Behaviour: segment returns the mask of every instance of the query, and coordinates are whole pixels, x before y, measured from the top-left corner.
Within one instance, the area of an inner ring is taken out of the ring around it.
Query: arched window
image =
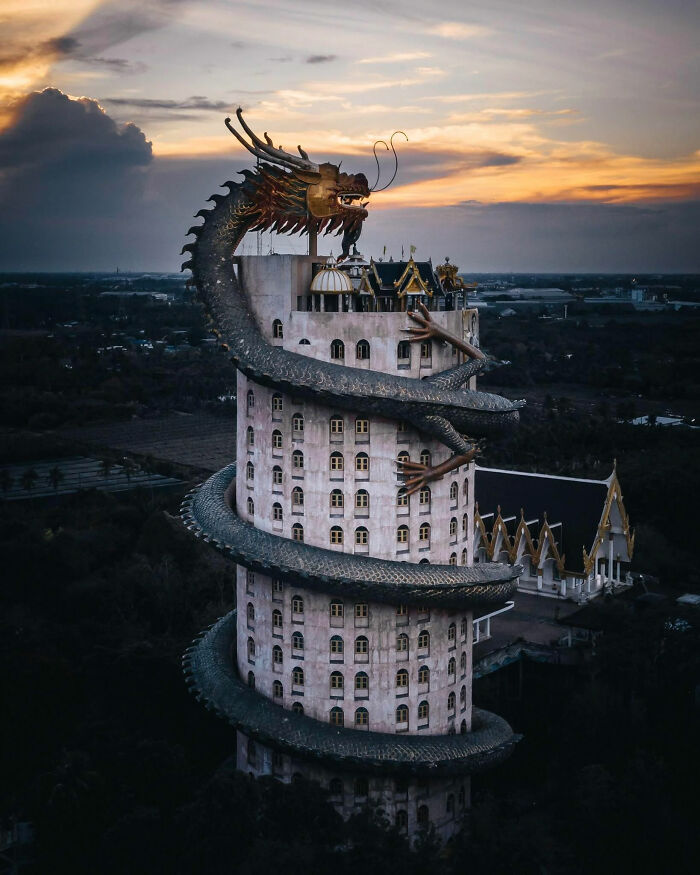
[[[294,450],[292,454],[292,466],[295,471],[300,471],[304,469],[304,456],[302,451],[298,450]]]
[[[468,513],[464,513],[462,519],[462,533],[465,538],[468,533]]]
[[[272,334],[274,339],[283,339],[283,325],[280,319],[274,319],[272,325]]]
[[[369,510],[370,498],[368,490],[361,489],[356,492],[355,497],[355,508],[359,511],[363,511],[368,512]]]
[[[408,827],[408,815],[406,811],[402,809],[396,810],[395,823],[396,829],[401,832],[405,832]]]
[[[466,687],[463,685],[460,690],[460,706],[465,706],[466,704]]]
[[[408,652],[408,645],[409,641],[407,633],[402,633],[397,636],[396,643],[396,648],[397,652]]]
[[[250,388],[247,392],[247,408],[249,412],[253,410],[255,406],[255,396],[253,390]]]
[[[335,706],[330,711],[330,723],[341,728],[344,724],[344,714],[342,708]]]
[[[330,543],[334,545],[342,545],[344,541],[343,529],[338,526],[333,526],[330,530]]]
[[[368,546],[369,533],[367,528],[363,527],[358,527],[355,531],[355,544],[359,546]]]
[[[332,778],[329,783],[329,795],[335,798],[342,797],[344,793],[343,784],[342,780],[339,778]]]
[[[249,670],[247,677],[248,688],[255,689],[255,677],[253,672]]]
[[[247,439],[247,443],[248,447],[254,447],[254,431],[252,427],[248,426],[246,431]]]
[[[344,652],[344,643],[342,637],[336,635],[330,638],[330,652],[331,656],[342,656]]]
[[[283,685],[279,680],[275,680],[272,685],[273,697],[276,698],[283,698]]]
[[[254,480],[254,467],[253,463],[249,461],[246,465],[246,479],[250,481]]]
[[[429,648],[430,640],[430,635],[428,631],[424,629],[419,633],[418,638],[418,649],[423,650]]]
[[[283,665],[283,653],[282,648],[278,645],[274,645],[272,650],[273,660],[273,664],[278,665]]]
[[[292,712],[294,713],[303,715],[304,714],[304,710],[303,705],[299,702],[294,702],[292,705]]]
[[[295,433],[300,434],[304,432],[304,417],[302,413],[296,411],[292,418],[292,428]]]
[[[448,711],[454,711],[456,707],[456,697],[454,691],[448,693],[447,706]]]
[[[409,543],[409,529],[407,525],[403,525],[398,527],[397,532],[397,543],[404,545]]]
[[[329,611],[331,619],[342,619],[344,616],[344,602],[337,600],[332,600],[329,605]]]
[[[304,650],[304,638],[302,632],[295,631],[292,636],[292,648],[295,650]]]
[[[297,486],[293,488],[291,495],[293,508],[298,511],[303,509],[304,505],[304,493],[301,487]]]
[[[272,414],[273,418],[279,418],[279,416],[283,410],[283,396],[279,394],[273,394],[271,401]]]
[[[344,420],[342,416],[334,415],[329,419],[329,428],[331,440],[338,438],[344,434]]]
[[[368,439],[369,435],[369,419],[357,417],[355,421],[355,432],[356,438],[363,440]]]
[[[342,691],[344,687],[344,678],[341,672],[335,671],[330,674],[330,685],[331,691]]]
[[[461,564],[463,565],[467,565],[467,562],[468,556],[466,548],[462,550],[461,555]]]
[[[281,505],[278,501],[272,504],[272,514],[274,522],[283,522],[283,510]]]
[[[409,684],[409,672],[405,669],[400,669],[396,674],[396,688],[408,688]]]
[[[430,678],[430,670],[427,666],[423,665],[418,669],[418,684],[425,685],[429,684]]]
[[[303,599],[299,595],[295,595],[292,599],[292,612],[295,614],[300,614],[304,613],[304,604]]]
[[[358,472],[367,473],[369,470],[369,457],[367,453],[362,452],[355,455],[355,470]]]
[[[409,713],[407,705],[401,703],[396,709],[395,714],[396,724],[407,724],[409,717]]]
[[[334,339],[331,343],[330,348],[330,356],[332,360],[344,360],[345,354],[345,350],[343,341],[338,339]]]
[[[254,625],[255,621],[255,612],[253,604],[249,602],[247,605],[247,620],[249,625]]]
[[[431,491],[429,487],[425,486],[420,489],[419,494],[419,504],[422,506],[429,506],[431,502]]]
[[[295,666],[292,672],[292,682],[294,686],[304,686],[304,673],[302,668],[298,666]]]
[[[254,515],[254,503],[252,498],[248,496],[247,501],[247,511],[249,515]]]
[[[330,468],[331,472],[340,472],[344,470],[344,456],[338,451],[331,453],[330,458]]]
[[[354,649],[356,655],[364,655],[368,654],[368,638],[364,636],[360,636],[355,639]]]
[[[369,682],[369,678],[366,672],[358,672],[355,676],[354,683],[355,691],[368,690]]]
[[[450,491],[449,493],[451,502],[456,502],[458,498],[458,485],[456,481],[453,481],[450,486]]]
[[[420,454],[420,463],[427,467],[431,467],[431,454],[429,450],[423,449]]]
[[[462,719],[460,726],[460,734],[466,734],[467,732],[467,725],[466,720]],[[460,798],[463,792],[461,789],[460,794]],[[460,801],[461,803],[461,798]]]
[[[370,356],[370,343],[366,340],[362,339],[357,342],[356,347],[356,356],[357,360],[369,360]]]
[[[411,345],[409,341],[401,340],[397,346],[397,361],[399,365],[410,364],[411,356]]]
[[[272,613],[272,622],[273,630],[277,630],[282,629],[283,625],[283,617],[282,612],[278,609],[274,609]]]
[[[272,473],[272,480],[273,486],[281,486],[283,482],[283,472],[281,466],[273,466]]]
[[[419,703],[418,708],[418,720],[423,721],[427,721],[429,718],[429,704],[427,700],[424,700]]]
[[[450,645],[454,644],[456,640],[456,625],[454,622],[449,624],[447,638]]]
[[[360,707],[355,710],[355,726],[368,726],[368,712],[366,708]]]
[[[300,542],[304,542],[304,530],[302,525],[298,523],[292,524],[292,537],[294,541]]]
[[[465,479],[463,486],[463,491],[465,502],[468,500],[469,486],[469,480]]]
[[[272,448],[276,450],[281,450],[283,445],[283,440],[281,430],[275,429],[272,433]]]
[[[453,516],[450,520],[449,529],[450,536],[456,538],[457,532],[457,518]]]
[[[466,618],[462,618],[460,625],[460,631],[461,639],[464,640],[466,639],[467,629],[467,622]]]
[[[407,493],[407,488],[403,487],[398,490],[397,495],[397,507],[409,507],[409,497]]]
[[[344,495],[342,491],[338,489],[333,489],[330,494],[330,506],[332,510],[343,509],[344,505]]]
[[[249,659],[254,659],[256,651],[254,638],[250,637],[247,640],[247,654]]]
[[[463,676],[466,671],[467,659],[466,652],[463,652],[460,657],[460,671]]]
[[[431,527],[429,523],[425,522],[420,525],[419,531],[419,539],[421,542],[428,543],[430,542]]]
[[[448,661],[448,676],[453,676],[453,680],[456,673],[456,661],[454,657],[451,657]]]
[[[354,796],[357,798],[365,798],[368,796],[369,788],[368,780],[363,777],[357,777],[354,782]]]
[[[454,552],[450,554],[449,560],[449,564],[455,566],[457,565],[457,554]]]

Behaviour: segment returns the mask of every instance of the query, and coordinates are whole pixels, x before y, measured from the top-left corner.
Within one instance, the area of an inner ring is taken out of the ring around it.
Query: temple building
[[[520,591],[583,602],[588,599],[631,583],[628,569],[634,552],[634,536],[625,508],[616,465],[607,480],[592,480],[477,467],[475,471],[475,500],[473,546],[473,562],[501,561],[522,566],[518,587]]]

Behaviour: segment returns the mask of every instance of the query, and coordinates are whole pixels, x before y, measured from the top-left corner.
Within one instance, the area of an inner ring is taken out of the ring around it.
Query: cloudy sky
[[[189,220],[218,185],[251,162],[222,124],[225,116],[241,104],[251,125],[292,149],[300,142],[314,160],[343,160],[343,170],[363,171],[374,180],[373,142],[401,128],[399,177],[389,190],[373,197],[360,248],[368,255],[415,245],[421,258],[450,256],[466,271],[700,271],[700,5],[683,0],[530,0],[444,0],[439,4],[401,0],[0,0],[0,204],[3,214],[0,269],[35,270],[174,270]],[[303,240],[273,240],[276,251],[303,251]]]

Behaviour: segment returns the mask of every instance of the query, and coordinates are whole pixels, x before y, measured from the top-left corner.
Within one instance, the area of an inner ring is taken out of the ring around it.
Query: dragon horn
[[[227,117],[224,122],[229,130],[243,146],[257,158],[262,160],[273,161],[280,164],[284,167],[291,170],[296,170],[300,169],[299,167],[288,160],[280,157],[272,156],[262,149],[252,145],[247,142],[232,125],[230,117]]]
[[[276,159],[282,163],[286,162],[296,168],[318,172],[318,166],[307,159],[303,160],[289,154],[280,149],[276,149],[268,143],[263,143],[246,123],[242,115],[242,108],[240,107],[235,111],[241,126],[248,135],[255,146],[267,154],[271,158]]]

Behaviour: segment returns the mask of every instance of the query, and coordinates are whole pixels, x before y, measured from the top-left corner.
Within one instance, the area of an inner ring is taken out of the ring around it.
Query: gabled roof
[[[370,260],[370,265],[363,277],[363,283],[372,294],[379,295],[395,295],[402,298],[406,293],[423,294],[430,296],[436,293],[442,294],[442,287],[435,271],[430,261],[416,262],[411,258],[407,261],[386,262]]]
[[[631,556],[634,541],[622,501],[620,486],[615,472],[606,480],[591,480],[477,467],[475,474],[475,500],[478,504],[477,522],[486,534],[483,518],[493,513],[498,530],[508,530],[511,545],[515,545],[525,526],[528,538],[542,538],[544,529],[556,543],[556,551],[567,571],[589,574],[595,553],[608,529],[610,512],[613,502],[617,503]],[[523,520],[529,520],[530,524],[526,526]]]

